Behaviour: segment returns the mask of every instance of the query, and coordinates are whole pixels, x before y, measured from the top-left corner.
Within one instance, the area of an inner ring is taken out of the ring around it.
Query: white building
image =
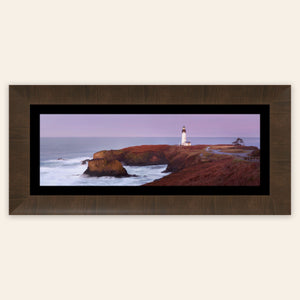
[[[191,142],[187,141],[186,134],[186,130],[185,126],[183,126],[182,131],[181,146],[191,146]]]

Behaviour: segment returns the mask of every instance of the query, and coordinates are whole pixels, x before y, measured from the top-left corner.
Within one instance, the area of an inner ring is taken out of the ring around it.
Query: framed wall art
[[[10,194],[9,213],[14,215],[31,214],[204,214],[291,214],[291,194],[290,189],[291,177],[291,126],[290,122],[291,86],[101,86],[10,86],[10,160]]]

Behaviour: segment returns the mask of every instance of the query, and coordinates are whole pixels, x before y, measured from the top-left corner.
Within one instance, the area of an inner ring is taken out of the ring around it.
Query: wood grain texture
[[[187,214],[229,214],[261,215],[268,214],[291,214],[291,86],[286,86],[10,86],[9,93],[9,213],[14,215],[33,214],[98,214]],[[29,112],[30,104],[170,104],[270,104],[270,196],[138,196],[51,196],[33,196],[29,194],[30,154],[30,117]]]

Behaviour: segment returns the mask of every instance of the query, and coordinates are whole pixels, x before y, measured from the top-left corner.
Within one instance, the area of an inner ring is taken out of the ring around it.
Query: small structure
[[[191,146],[191,142],[189,141],[187,141],[186,134],[186,129],[184,125],[182,129],[182,133],[181,144],[179,145],[184,146]]]
[[[238,138],[233,142],[231,143],[236,146],[240,146],[244,145],[244,142],[242,138]]]

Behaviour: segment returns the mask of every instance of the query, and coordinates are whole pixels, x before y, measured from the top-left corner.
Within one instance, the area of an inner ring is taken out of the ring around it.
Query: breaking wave
[[[130,175],[136,175],[136,177],[130,177],[118,178],[106,176],[102,177],[90,177],[82,174],[87,169],[87,164],[83,165],[80,162],[86,159],[91,159],[88,157],[81,157],[62,160],[48,160],[40,162],[40,185],[43,186],[137,186],[145,184],[161,178],[171,173],[161,173],[166,169],[167,165],[137,166],[124,166],[124,167]]]

